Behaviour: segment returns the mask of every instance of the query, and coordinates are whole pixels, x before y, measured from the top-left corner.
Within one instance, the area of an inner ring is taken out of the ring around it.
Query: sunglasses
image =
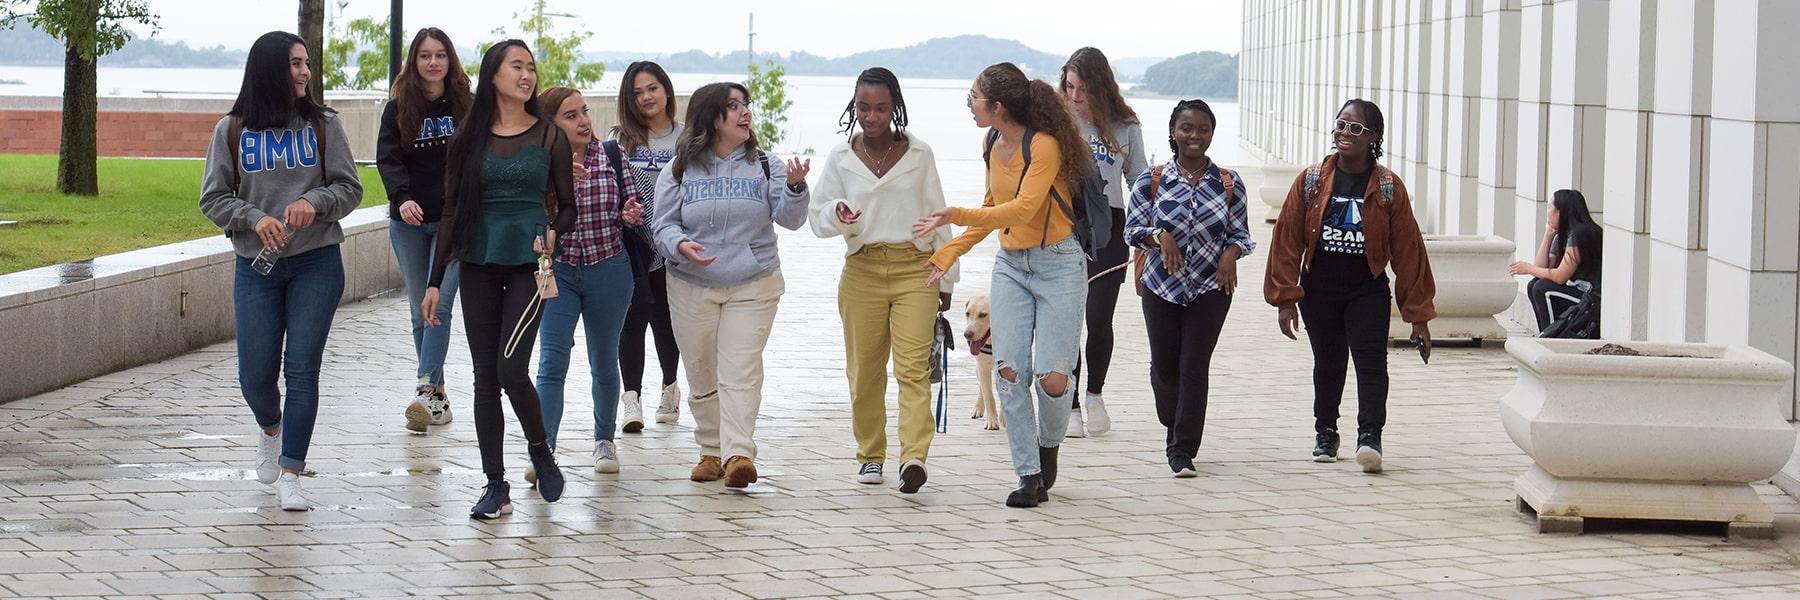
[[[1343,132],[1353,136],[1360,136],[1370,130],[1366,125],[1358,122],[1338,119],[1334,121],[1333,133]]]

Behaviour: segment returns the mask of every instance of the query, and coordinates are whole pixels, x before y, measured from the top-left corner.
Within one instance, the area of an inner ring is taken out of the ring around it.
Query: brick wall
[[[96,131],[99,156],[203,158],[213,129],[220,116],[215,114],[156,112],[114,111],[98,113]],[[0,138],[0,153],[53,154],[58,152],[62,124],[60,111],[0,110],[0,130],[8,133]]]

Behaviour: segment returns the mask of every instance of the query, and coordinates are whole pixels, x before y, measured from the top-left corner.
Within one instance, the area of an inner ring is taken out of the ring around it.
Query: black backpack
[[[1099,251],[1112,243],[1112,209],[1105,196],[1106,180],[1096,171],[1080,180],[1073,192],[1073,202],[1065,201],[1052,184],[1049,194],[1054,204],[1072,223],[1072,230],[1083,250],[1090,260],[1097,260]],[[1020,188],[1032,160],[1030,148],[1035,131],[1027,127],[1020,146],[1025,168],[1021,171]],[[990,128],[984,147],[983,157],[984,165],[988,164],[992,148],[999,136],[999,131]],[[1045,239],[1040,241],[1040,247],[1047,243],[1047,232],[1050,213],[1047,207],[1044,219]]]
[[[1600,295],[1598,291],[1590,290],[1583,293],[1578,303],[1566,309],[1547,327],[1539,333],[1539,338],[1592,339],[1599,339],[1600,319]]]
[[[623,245],[627,255],[634,281],[632,303],[654,304],[654,297],[650,291],[647,277],[650,265],[654,258],[654,250],[638,228],[627,227],[623,233]],[[608,140],[602,143],[604,152],[613,168],[616,187],[621,200],[630,196],[624,180],[626,169],[632,168],[623,158],[622,152],[617,142]],[[652,206],[652,199],[641,197],[644,186],[639,185],[640,204],[646,207]],[[651,217],[650,211],[646,210],[640,223],[647,223]]]

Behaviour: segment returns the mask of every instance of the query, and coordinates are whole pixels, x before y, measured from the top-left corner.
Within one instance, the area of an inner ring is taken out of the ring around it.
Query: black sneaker
[[[506,481],[491,481],[485,486],[483,495],[471,511],[471,518],[483,520],[493,519],[512,512],[512,505],[509,495],[510,487]]]
[[[536,475],[536,486],[541,498],[548,502],[556,502],[563,493],[565,480],[554,458],[553,452],[547,445],[539,443],[531,446],[529,450],[532,465]]]
[[[1355,459],[1365,473],[1382,473],[1382,448],[1379,432],[1363,432],[1358,435],[1357,449]]]
[[[1335,430],[1329,429],[1317,433],[1315,447],[1312,452],[1314,462],[1327,463],[1336,462],[1339,448],[1339,435]]]
[[[869,463],[864,463],[860,466],[857,477],[857,483],[872,485],[884,483],[883,466],[881,463],[871,462]]]
[[[1187,458],[1169,458],[1169,464],[1174,478],[1191,478],[1199,476],[1192,460]]]

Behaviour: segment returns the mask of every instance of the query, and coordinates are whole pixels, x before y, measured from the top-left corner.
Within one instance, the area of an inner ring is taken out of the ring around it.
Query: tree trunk
[[[68,48],[65,52],[65,79],[62,109],[62,122],[57,181],[57,190],[62,194],[98,196],[96,166],[96,145],[97,80],[96,61],[84,59],[76,49]]]
[[[326,66],[324,51],[324,23],[325,13],[324,0],[299,0],[298,23],[299,35],[306,43],[312,75],[308,90],[309,97],[316,104],[324,106],[322,92]]]

